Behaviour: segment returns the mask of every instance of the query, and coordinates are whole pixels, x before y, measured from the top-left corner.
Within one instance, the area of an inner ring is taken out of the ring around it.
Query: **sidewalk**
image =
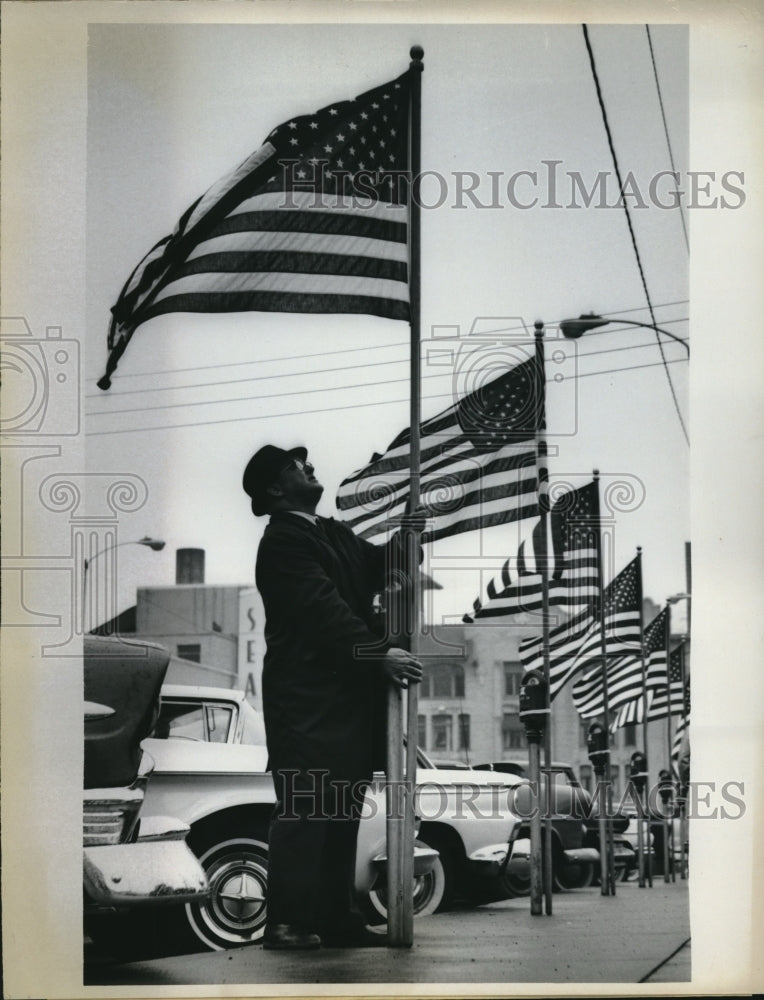
[[[254,946],[222,952],[208,952],[126,965],[98,966],[86,971],[86,985],[127,985],[248,984],[254,993],[265,992],[265,984],[364,984],[401,983],[465,985],[478,991],[479,984],[540,983],[592,983],[689,982],[689,902],[687,881],[666,882],[656,880],[651,888],[640,889],[635,882],[618,883],[616,897],[603,897],[597,887],[554,895],[552,916],[530,916],[529,899],[515,899],[472,909],[460,909],[416,920],[414,945],[409,949],[384,948],[357,950],[323,949],[313,952],[277,953]]]

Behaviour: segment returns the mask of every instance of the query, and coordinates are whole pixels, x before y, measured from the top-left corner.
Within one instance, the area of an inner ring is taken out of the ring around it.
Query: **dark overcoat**
[[[395,558],[396,539],[387,546],[375,546],[357,537],[345,523],[319,517],[318,527],[298,515],[279,511],[272,515],[259,546],[256,567],[256,582],[264,603],[266,648],[262,684],[267,743],[272,771],[327,769],[332,779],[352,782],[368,780],[374,770],[384,767],[382,734],[386,709],[385,686],[380,659],[390,644],[380,636],[373,609],[373,596],[383,588],[389,559]]]

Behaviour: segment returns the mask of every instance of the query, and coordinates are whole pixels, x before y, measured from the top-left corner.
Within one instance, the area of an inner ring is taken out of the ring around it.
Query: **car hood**
[[[142,743],[142,747],[154,760],[154,774],[183,773],[262,773],[266,771],[268,754],[265,747],[241,744],[217,744],[174,738],[165,739],[147,738]]]
[[[461,769],[426,768],[420,767],[417,771],[417,783],[421,784],[486,786],[514,787],[524,781],[516,775],[506,773]]]

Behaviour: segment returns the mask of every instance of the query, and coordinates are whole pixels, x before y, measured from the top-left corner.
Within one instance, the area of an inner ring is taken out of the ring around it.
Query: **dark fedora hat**
[[[308,450],[301,446],[286,450],[273,445],[265,445],[252,456],[244,470],[242,482],[243,489],[251,497],[253,514],[259,516],[268,512],[270,505],[266,490],[278,477],[281,471],[294,459],[306,460]]]

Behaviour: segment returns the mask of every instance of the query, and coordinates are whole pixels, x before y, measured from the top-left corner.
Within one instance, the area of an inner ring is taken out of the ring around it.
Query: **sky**
[[[560,340],[558,321],[587,311],[648,323],[652,320],[623,209],[572,204],[570,175],[578,173],[590,189],[599,171],[608,171],[608,203],[615,201],[616,178],[582,31],[579,25],[369,26],[207,25],[88,25],[87,317],[84,401],[87,469],[138,474],[148,484],[148,503],[119,521],[120,542],[151,535],[168,543],[161,554],[132,546],[120,549],[118,609],[134,604],[136,586],[173,584],[176,548],[205,548],[207,583],[251,583],[263,519],[254,520],[239,482],[245,462],[261,444],[306,445],[325,489],[318,513],[332,516],[337,485],[408,425],[408,325],[376,317],[254,313],[227,315],[173,314],[138,328],[107,394],[94,387],[105,366],[109,309],[134,266],[202,192],[256,149],[275,125],[394,78],[408,66],[410,45],[423,45],[422,169],[434,172],[423,185],[422,260],[423,418],[442,410],[463,387],[443,353],[476,349],[491,358],[540,320],[546,324],[548,431],[551,481],[582,485],[598,468],[604,497],[618,498],[608,579],[643,548],[644,593],[658,603],[685,589],[685,542],[690,539],[689,448],[677,411],[689,431],[687,351],[664,337],[665,370],[653,332],[615,323],[574,343]],[[662,171],[688,168],[688,33],[681,24],[651,27],[654,66],[645,25],[592,25],[590,39],[621,175],[632,173],[644,202],[632,211],[634,233],[656,322],[681,338],[689,338],[688,249],[680,213],[651,202],[648,185]],[[432,595],[434,620],[458,621],[502,561],[515,553],[524,524],[448,538],[428,548],[426,568],[443,588]],[[478,206],[459,196],[457,173],[476,174]],[[664,177],[656,193],[668,205],[670,184]],[[510,176],[517,175],[514,204],[506,192]],[[547,185],[552,168],[558,181],[554,198]],[[682,604],[676,606],[676,629],[685,621]]]

